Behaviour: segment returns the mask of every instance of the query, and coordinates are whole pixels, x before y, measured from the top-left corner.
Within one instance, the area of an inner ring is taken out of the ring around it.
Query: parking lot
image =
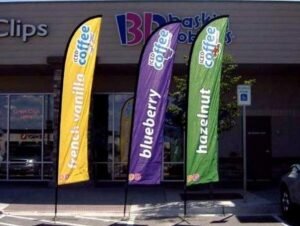
[[[149,225],[159,225],[163,226],[180,225],[191,225],[189,226],[198,225],[225,225],[223,226],[232,225],[232,226],[245,224],[248,226],[262,225],[275,226],[296,226],[300,224],[300,220],[298,221],[295,219],[289,221],[278,215],[267,215],[245,216],[238,216],[230,214],[228,215],[206,215],[194,217],[158,217],[160,218],[152,217],[138,217],[132,216],[125,219],[119,218],[107,217],[75,216],[59,216],[54,221],[53,216],[22,216],[1,214],[0,217],[0,225],[9,226],[49,226],[54,225],[77,226],[101,226],[116,225],[114,226],[123,225],[134,225],[138,226]]]

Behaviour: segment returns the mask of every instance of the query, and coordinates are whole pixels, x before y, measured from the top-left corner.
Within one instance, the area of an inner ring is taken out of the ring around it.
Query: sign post
[[[242,116],[243,114],[242,121],[242,134],[243,154],[243,187],[244,193],[243,198],[244,196],[244,200],[246,203],[247,182],[247,168],[246,141],[246,106],[250,106],[251,104],[251,86],[249,85],[238,85],[237,88],[237,96],[238,106],[242,106],[243,107],[243,111]]]

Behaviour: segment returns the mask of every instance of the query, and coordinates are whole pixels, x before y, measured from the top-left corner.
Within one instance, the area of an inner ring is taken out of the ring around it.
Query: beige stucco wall
[[[299,24],[300,18],[300,3],[236,2],[167,2],[156,3],[152,2],[130,2],[126,3],[116,2],[57,3],[2,3],[0,9],[0,19],[19,19],[24,23],[38,24],[43,23],[47,24],[49,35],[43,38],[39,37],[33,37],[26,43],[22,42],[21,38],[0,38],[0,65],[46,64],[48,56],[63,56],[68,39],[73,30],[80,22],[88,17],[98,14],[103,14],[103,24],[100,41],[99,55],[100,63],[118,64],[137,63],[143,44],[131,47],[121,46],[114,15],[130,12],[142,14],[146,12],[152,12],[164,15],[171,13],[181,17],[189,16],[193,17],[204,12],[220,15],[227,13],[230,17],[230,29],[234,37],[232,42],[225,50],[233,55],[237,63],[274,63],[283,64],[287,63],[300,64],[300,28]],[[184,62],[183,57],[189,54],[191,45],[185,44],[179,44],[176,54],[176,63]],[[4,30],[6,25],[0,24],[0,31]]]

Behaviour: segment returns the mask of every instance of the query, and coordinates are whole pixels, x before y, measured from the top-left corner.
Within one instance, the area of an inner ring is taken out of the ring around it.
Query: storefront
[[[23,180],[52,180],[56,153],[56,135],[59,93],[64,53],[68,39],[76,26],[85,19],[91,16],[100,14],[103,18],[94,83],[92,103],[90,115],[90,148],[89,157],[91,178],[95,181],[122,181],[126,178],[128,133],[130,122],[130,115],[137,76],[139,56],[145,40],[151,33],[152,29],[160,24],[177,19],[182,19],[182,29],[179,36],[173,75],[186,75],[185,57],[189,55],[192,41],[200,27],[210,19],[216,16],[226,14],[230,16],[230,26],[226,36],[226,52],[233,56],[235,63],[239,64],[238,73],[245,78],[255,78],[256,82],[252,89],[252,105],[247,108],[248,122],[247,138],[249,179],[258,180],[266,180],[277,179],[282,172],[290,163],[300,160],[300,143],[298,138],[300,133],[300,76],[300,52],[299,37],[300,4],[295,2],[245,1],[219,1],[215,2],[203,1],[126,1],[126,5],[120,1],[62,2],[48,2],[39,3],[2,3],[0,9],[0,154],[0,181]],[[236,127],[221,134],[219,143],[220,169],[221,180],[242,180],[242,160],[241,127],[238,118]],[[166,125],[163,170],[163,181],[182,181],[184,164],[183,143],[183,129]]]

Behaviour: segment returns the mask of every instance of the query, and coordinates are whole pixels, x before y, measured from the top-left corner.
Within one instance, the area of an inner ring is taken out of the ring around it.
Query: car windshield
[[[31,150],[22,151],[21,150],[17,151],[11,152],[9,154],[10,160],[17,159],[23,159],[21,158],[26,159],[28,158],[33,159],[37,159],[39,158],[39,154],[35,151],[33,150],[29,151]]]

